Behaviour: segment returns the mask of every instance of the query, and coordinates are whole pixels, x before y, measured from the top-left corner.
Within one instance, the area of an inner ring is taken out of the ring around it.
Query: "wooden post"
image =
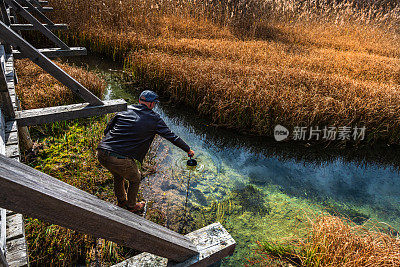
[[[33,142],[30,136],[28,128],[25,126],[20,126],[22,127],[18,127],[18,131],[20,143],[20,145],[22,145],[23,150],[31,150],[33,147]],[[22,109],[20,103],[20,102],[17,98],[17,108],[20,112]]]

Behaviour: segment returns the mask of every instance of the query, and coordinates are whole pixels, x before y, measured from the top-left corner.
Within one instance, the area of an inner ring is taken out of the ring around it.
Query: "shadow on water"
[[[167,142],[162,143],[161,148],[167,151],[158,174],[151,178],[151,185],[148,190],[163,206],[167,214],[175,213],[176,217],[180,217],[174,229],[174,219],[167,218],[167,225],[175,230],[189,231],[215,221],[221,221],[237,240],[238,244],[237,254],[223,264],[234,266],[244,258],[256,241],[264,238],[275,239],[292,236],[295,228],[300,228],[304,221],[304,210],[308,209],[327,212],[331,214],[348,218],[360,225],[371,218],[391,224],[396,229],[400,229],[400,181],[399,177],[400,157],[400,149],[394,146],[378,145],[374,147],[345,148],[316,146],[292,142],[276,142],[268,138],[243,135],[232,130],[214,127],[206,120],[189,108],[177,105],[167,99],[161,99],[161,104],[156,110],[175,133],[181,137],[194,149],[199,165],[190,178],[184,166],[187,158],[181,151]],[[84,59],[90,69],[101,71],[108,83],[107,98],[124,98],[129,103],[134,103],[141,89],[121,76],[121,66],[110,64],[97,58],[90,57]],[[185,205],[186,195],[190,201]]]

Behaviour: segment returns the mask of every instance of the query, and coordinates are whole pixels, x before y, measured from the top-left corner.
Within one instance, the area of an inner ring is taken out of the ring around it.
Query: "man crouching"
[[[135,213],[140,213],[144,210],[145,202],[141,202],[137,203],[137,196],[141,179],[141,175],[135,160],[142,163],[156,134],[160,135],[168,140],[178,147],[187,152],[189,157],[194,157],[194,152],[182,139],[172,132],[159,115],[152,110],[158,101],[157,93],[147,90],[141,93],[138,105],[131,106],[125,111],[117,113],[113,119],[108,124],[104,132],[105,135],[98,146],[98,159],[101,164],[111,172],[114,178],[114,190],[119,206]],[[124,184],[124,179],[129,180],[129,185],[127,193]]]

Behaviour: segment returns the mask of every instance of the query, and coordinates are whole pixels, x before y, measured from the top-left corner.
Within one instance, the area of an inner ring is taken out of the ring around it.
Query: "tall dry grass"
[[[136,80],[194,108],[212,119],[214,124],[238,129],[261,135],[271,135],[273,126],[277,123],[287,126],[355,126],[366,126],[369,141],[382,140],[393,143],[400,141],[397,115],[399,111],[400,67],[400,20],[399,5],[396,1],[316,0],[182,1],[160,1],[156,0],[126,1],[108,0],[100,1],[54,0],[50,3],[56,7],[56,20],[71,24],[71,31],[63,36],[73,42],[86,45],[94,51],[106,54],[124,62]]]
[[[174,100],[186,103],[197,103],[197,109],[204,114],[209,114],[214,121],[226,127],[236,127],[254,133],[264,133],[272,135],[273,126],[277,124],[292,125],[328,125],[340,123],[344,125],[365,125],[369,129],[380,130],[376,137],[383,138],[395,142],[398,137],[400,124],[398,115],[400,111],[400,96],[397,91],[393,91],[393,86],[389,84],[380,84],[376,82],[355,80],[333,74],[317,74],[312,72],[294,68],[282,69],[254,64],[246,64],[234,62],[227,60],[219,60],[170,55],[155,51],[140,51],[132,54],[136,75],[154,87],[161,85],[160,90],[167,89],[169,94]],[[361,120],[360,115],[366,116],[368,119]]]
[[[327,215],[321,216],[311,223],[311,229],[305,238],[291,240],[284,244],[268,243],[260,244],[260,250],[256,252],[259,256],[249,260],[250,265],[265,266],[270,266],[271,259],[278,259],[285,262],[289,262],[298,266],[342,266],[347,267],[370,266],[400,266],[400,238],[382,232],[382,228],[378,225],[374,227],[367,227],[364,225],[355,225],[352,223],[334,216]]]
[[[73,103],[77,101],[81,101],[73,92],[64,86],[49,74],[28,59],[16,60],[15,65],[18,74],[21,78],[16,86],[16,91],[21,102],[23,109],[28,109],[41,108],[60,105],[65,105]],[[64,63],[56,62],[59,66],[83,85],[94,94],[99,97],[102,97],[105,89],[105,82],[94,74],[77,67],[74,67]]]

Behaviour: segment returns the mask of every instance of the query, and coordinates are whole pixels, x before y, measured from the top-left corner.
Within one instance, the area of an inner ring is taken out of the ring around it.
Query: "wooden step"
[[[16,31],[25,30],[36,30],[36,28],[31,24],[11,24],[10,26],[12,30]],[[50,30],[64,30],[68,29],[68,25],[66,24],[52,24],[54,25],[48,24],[43,24],[44,26]]]
[[[8,263],[9,266],[28,266],[28,262],[27,247],[26,243],[25,238],[17,238],[19,239],[12,240],[9,242],[7,242],[7,248],[6,259]]]
[[[86,48],[82,47],[72,47],[68,50],[67,50],[59,48],[54,48],[38,49],[41,53],[47,57],[52,58],[57,57],[74,56],[78,56],[87,55],[87,51]],[[15,59],[18,59],[27,58],[17,50],[13,50],[13,54]]]
[[[6,226],[7,228],[6,233],[7,242],[20,238],[24,238],[24,227],[23,216],[20,214],[13,214],[15,215],[7,216],[7,222]]]
[[[169,261],[165,258],[148,253],[142,253],[113,266],[114,267],[125,267],[148,266],[166,266],[170,267],[203,266],[210,266],[217,263],[234,252],[236,242],[222,225],[218,222],[202,228],[186,235],[192,243],[196,245],[199,255],[180,263]]]

